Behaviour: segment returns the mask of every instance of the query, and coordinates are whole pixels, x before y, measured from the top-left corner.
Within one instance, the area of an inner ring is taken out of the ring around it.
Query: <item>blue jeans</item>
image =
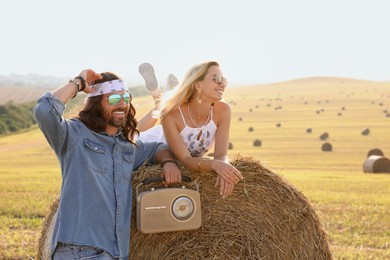
[[[70,244],[63,243],[59,243],[57,246],[53,255],[53,259],[56,260],[114,260],[114,258],[109,254],[103,250],[98,248],[87,246],[82,246]]]

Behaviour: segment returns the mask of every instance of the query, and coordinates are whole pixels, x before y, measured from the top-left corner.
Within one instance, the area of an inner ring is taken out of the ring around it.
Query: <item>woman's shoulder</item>
[[[226,112],[230,112],[231,110],[231,108],[229,104],[224,101],[217,101],[216,103],[215,101],[213,108],[214,106],[214,112],[220,113],[221,111],[221,113]]]

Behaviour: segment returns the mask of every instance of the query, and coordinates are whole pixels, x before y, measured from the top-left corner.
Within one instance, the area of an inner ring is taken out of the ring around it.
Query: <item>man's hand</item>
[[[182,182],[181,181],[182,179],[180,170],[179,169],[175,162],[172,162],[170,161],[165,163],[164,162],[161,174],[161,177],[165,179],[165,183],[164,181],[165,186],[167,186],[172,183]]]

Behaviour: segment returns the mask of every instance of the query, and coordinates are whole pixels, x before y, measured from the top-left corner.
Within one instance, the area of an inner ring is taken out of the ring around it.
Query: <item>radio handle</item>
[[[156,182],[163,182],[165,179],[161,177],[157,177],[153,178],[150,178],[146,179],[141,183],[144,184],[148,184]],[[190,177],[186,176],[183,175],[182,177],[182,181],[189,182],[193,181],[192,180]]]

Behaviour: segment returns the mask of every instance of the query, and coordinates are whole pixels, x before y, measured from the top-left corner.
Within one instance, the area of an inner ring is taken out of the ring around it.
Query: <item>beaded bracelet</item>
[[[77,90],[80,92],[84,90],[86,86],[86,82],[84,78],[82,76],[78,76],[76,77],[75,78],[75,79],[79,79],[82,85],[81,89]]]
[[[168,160],[164,160],[160,165],[162,169],[165,164],[166,163],[171,162],[176,164],[174,165],[177,165],[176,161],[172,159],[166,159]]]

